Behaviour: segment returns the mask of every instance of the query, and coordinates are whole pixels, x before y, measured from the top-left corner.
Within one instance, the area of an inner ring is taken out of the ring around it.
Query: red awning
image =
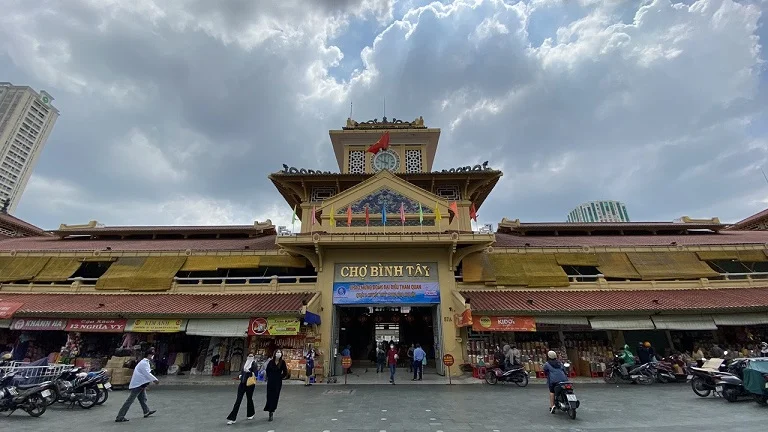
[[[299,315],[303,302],[312,299],[313,293],[296,293],[294,294],[109,294],[4,294],[2,298],[3,302],[24,303],[16,311],[14,316],[35,317],[93,317],[98,318],[154,316],[195,317],[212,317],[225,316],[250,317],[256,315],[274,315],[278,314]]]
[[[759,288],[725,289],[657,290],[611,291],[468,291],[461,293],[464,298],[470,299],[472,310],[480,312],[491,312],[524,314],[577,312],[581,314],[624,311],[631,312],[684,311],[691,312],[725,310],[768,310],[768,286]]]
[[[19,302],[10,301],[0,301],[0,319],[10,319],[17,310],[23,306],[23,303]],[[4,299],[5,300],[7,296],[3,295]]]

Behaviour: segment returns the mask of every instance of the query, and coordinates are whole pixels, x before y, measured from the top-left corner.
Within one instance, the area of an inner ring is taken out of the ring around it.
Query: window
[[[349,152],[349,173],[354,174],[365,174],[365,151],[361,150],[353,150]]]
[[[406,173],[418,173],[422,172],[422,157],[420,149],[409,149],[405,151],[406,167]]]
[[[579,282],[593,282],[597,280],[597,275],[601,273],[598,271],[597,267],[587,266],[575,266],[565,265],[561,266],[565,272],[572,281]]]

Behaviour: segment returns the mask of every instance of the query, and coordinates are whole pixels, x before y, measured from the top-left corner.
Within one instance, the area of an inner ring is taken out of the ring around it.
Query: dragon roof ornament
[[[394,118],[388,121],[387,117],[383,117],[381,121],[375,119],[364,122],[357,122],[350,118],[347,119],[346,124],[342,129],[345,130],[364,130],[387,129],[426,129],[423,117],[421,116],[410,122]]]

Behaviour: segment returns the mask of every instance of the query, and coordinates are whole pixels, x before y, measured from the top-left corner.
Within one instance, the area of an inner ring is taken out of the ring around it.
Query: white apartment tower
[[[45,91],[37,92],[27,86],[15,86],[8,82],[0,82],[0,207],[4,201],[9,200],[7,212],[14,213],[44,146],[59,115],[59,111],[51,105],[53,97]]]
[[[616,201],[594,201],[581,204],[568,214],[567,222],[581,223],[592,222],[630,222],[626,207],[623,203]]]

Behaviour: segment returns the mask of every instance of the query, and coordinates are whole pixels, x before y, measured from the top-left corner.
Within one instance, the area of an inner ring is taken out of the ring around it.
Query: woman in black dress
[[[264,410],[269,413],[269,421],[273,421],[273,415],[277,407],[282,386],[282,380],[289,378],[289,373],[285,362],[282,357],[281,349],[277,349],[273,357],[268,362],[266,369],[267,386],[266,399]]]

